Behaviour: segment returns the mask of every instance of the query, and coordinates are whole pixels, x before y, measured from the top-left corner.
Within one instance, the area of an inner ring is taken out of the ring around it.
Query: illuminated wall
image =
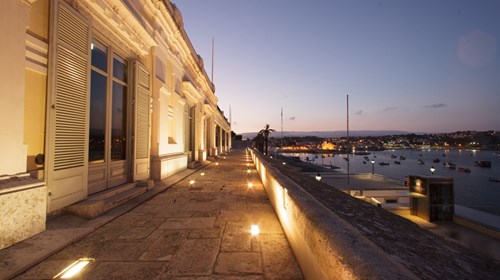
[[[267,158],[253,150],[248,150],[251,154],[268,196],[303,273],[306,279],[416,279],[415,275],[393,260],[379,248],[345,221],[341,219],[324,206],[292,180],[280,173],[278,169],[266,162]]]

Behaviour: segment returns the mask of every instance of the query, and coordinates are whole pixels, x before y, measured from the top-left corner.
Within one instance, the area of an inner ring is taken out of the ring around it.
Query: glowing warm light
[[[199,174],[202,176],[203,176],[206,174],[204,173]]]
[[[319,172],[318,172],[315,177],[317,181],[320,181],[322,177],[321,176]]]
[[[246,166],[250,166],[249,162],[248,164],[247,162]]]
[[[259,226],[257,225],[251,225],[251,235],[253,236],[257,236],[260,232]]]
[[[284,162],[281,164],[286,165],[286,163]]]
[[[248,183],[248,187],[251,188],[253,187],[253,183]]]
[[[191,185],[193,185],[195,182],[195,180],[192,180],[188,183]]]
[[[69,279],[73,277],[80,272],[92,261],[94,261],[94,259],[90,258],[81,258],[70,265],[64,269],[58,274],[52,279],[55,279],[57,278],[62,279]]]
[[[220,164],[217,162],[214,164],[217,166]]]

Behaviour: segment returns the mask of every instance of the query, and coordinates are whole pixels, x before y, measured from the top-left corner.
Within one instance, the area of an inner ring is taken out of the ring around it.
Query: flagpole
[[[214,74],[214,35],[212,38],[212,60],[211,75],[211,80],[213,84],[214,82],[214,76],[213,78]]]
[[[283,143],[283,107],[281,107],[281,143],[280,152],[282,151]]]
[[[349,186],[350,182],[350,148],[349,129],[349,96],[347,93],[347,183]]]

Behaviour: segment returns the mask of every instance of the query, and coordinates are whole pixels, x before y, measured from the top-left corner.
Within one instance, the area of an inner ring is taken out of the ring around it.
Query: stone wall
[[[2,212],[0,216],[0,250],[44,231],[45,231],[47,196],[47,187],[42,183],[26,176],[22,177],[0,178],[0,208]]]
[[[340,191],[303,174],[277,160],[269,158],[250,150],[256,167],[289,241],[304,274],[309,279],[486,279],[494,279],[500,275],[500,263],[419,227],[412,222],[372,205],[352,197]]]

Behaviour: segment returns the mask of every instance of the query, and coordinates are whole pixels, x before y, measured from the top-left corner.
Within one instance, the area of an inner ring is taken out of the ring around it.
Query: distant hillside
[[[310,136],[314,136],[322,138],[339,137],[346,137],[346,130],[342,131],[309,131],[305,132],[301,131],[283,131],[283,137],[291,136],[298,137]],[[369,130],[356,130],[354,131],[350,131],[350,135],[355,137],[359,136],[363,137],[368,136],[378,136],[393,135],[410,134],[415,132],[402,131],[380,130],[373,131]],[[257,132],[250,132],[246,133],[242,133],[243,140],[248,138],[253,139],[257,134]],[[272,133],[270,137],[281,137],[281,132]]]

